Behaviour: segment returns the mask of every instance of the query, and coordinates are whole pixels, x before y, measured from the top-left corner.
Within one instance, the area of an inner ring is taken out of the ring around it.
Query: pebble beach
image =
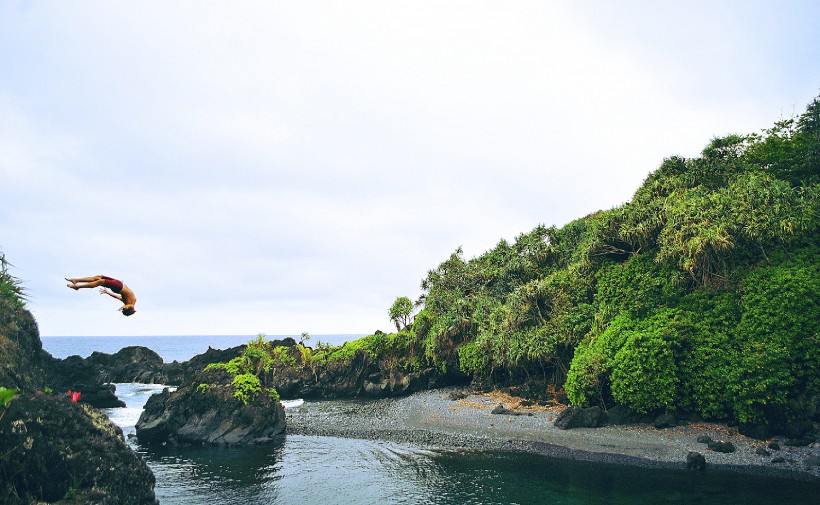
[[[632,425],[562,430],[554,427],[554,420],[563,407],[520,407],[520,400],[499,393],[469,394],[456,400],[451,399],[452,388],[415,393],[406,397],[375,400],[315,400],[287,410],[287,432],[291,434],[327,436],[406,442],[431,448],[520,451],[555,457],[659,468],[686,469],[687,454],[698,451],[706,458],[706,472],[722,471],[773,476],[820,483],[820,447],[792,447],[781,444],[778,450],[769,449],[769,441],[755,440],[738,434],[736,429],[717,423],[701,423],[658,429],[651,425]],[[723,453],[710,450],[697,439],[704,435],[716,441],[729,441],[737,447],[733,453]],[[492,414],[497,405],[504,405],[507,414]]]

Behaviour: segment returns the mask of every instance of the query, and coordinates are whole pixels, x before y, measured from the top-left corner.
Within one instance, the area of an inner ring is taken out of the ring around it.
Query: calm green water
[[[429,504],[452,505],[475,504],[631,504],[776,505],[820,503],[820,485],[707,472],[663,471],[612,465],[552,459],[529,454],[494,452],[429,451],[412,445],[352,439],[290,435],[271,445],[241,448],[211,447],[134,447],[146,460],[157,477],[156,492],[161,505],[344,504]],[[119,383],[116,394],[128,404],[126,408],[108,410],[109,417],[127,433],[131,433],[147,398],[162,388],[157,386]]]
[[[326,504],[602,504],[818,504],[818,486],[776,480],[642,469],[552,459],[526,454],[429,451],[398,444],[324,437],[290,436],[273,446],[238,449],[222,448],[176,448],[144,453],[157,478],[157,494],[162,504]]]

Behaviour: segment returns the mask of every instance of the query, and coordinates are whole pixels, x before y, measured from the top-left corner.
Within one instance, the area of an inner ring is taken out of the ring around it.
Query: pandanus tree
[[[389,315],[390,319],[396,326],[397,331],[401,331],[409,326],[413,309],[413,304],[408,297],[398,297],[389,310]]]

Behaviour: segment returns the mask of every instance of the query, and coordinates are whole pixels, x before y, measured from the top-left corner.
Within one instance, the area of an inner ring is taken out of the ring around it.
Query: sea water
[[[741,504],[816,504],[819,490],[818,484],[722,473],[657,470],[616,465],[565,460],[512,452],[486,452],[439,448],[433,450],[409,444],[328,437],[287,435],[272,444],[239,448],[200,446],[141,446],[133,436],[135,426],[147,398],[163,389],[161,385],[117,384],[117,394],[127,407],[104,410],[112,421],[123,429],[129,444],[145,460],[156,476],[156,495],[162,505],[224,504],[228,505],[275,504],[425,504],[448,505],[485,504],[706,504],[724,505]],[[321,408],[322,402],[307,402],[304,406],[314,409]]]
[[[56,358],[65,358],[72,355],[87,357],[94,351],[112,354],[127,346],[143,346],[151,349],[161,356],[166,363],[189,360],[196,355],[206,352],[209,347],[217,349],[226,349],[247,343],[257,337],[250,335],[218,335],[214,336],[187,335],[183,336],[96,336],[88,337],[46,336],[41,338],[44,349]],[[305,344],[315,346],[319,342],[337,345],[354,340],[365,335],[340,334],[313,335]],[[302,336],[292,335],[266,335],[266,340],[279,340],[289,337],[298,342]]]

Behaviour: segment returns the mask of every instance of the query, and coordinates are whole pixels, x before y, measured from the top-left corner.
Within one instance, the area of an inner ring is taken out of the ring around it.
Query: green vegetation
[[[266,376],[271,366],[310,368],[317,378],[319,367],[352,365],[359,359],[371,358],[384,370],[411,371],[431,367],[450,373],[459,371],[484,384],[528,385],[530,392],[554,395],[563,388],[573,405],[623,405],[640,412],[693,410],[708,418],[756,422],[797,400],[820,394],[820,267],[818,260],[820,209],[820,96],[798,118],[783,120],[759,134],[733,135],[713,139],[697,158],[670,157],[648,176],[629,202],[609,210],[597,212],[560,227],[539,226],[472,259],[465,259],[460,247],[421,281],[422,294],[416,303],[399,296],[387,312],[398,332],[374,334],[341,346],[305,347],[305,335],[296,347],[266,347],[260,336],[239,359],[219,365],[235,375]],[[254,392],[247,377],[246,391]]]
[[[11,264],[7,260],[4,254],[0,252],[0,301],[4,304],[9,304],[13,310],[18,310],[24,308],[25,298],[25,291],[20,282],[19,279],[9,273],[8,268]]]
[[[256,375],[249,373],[235,375],[232,384],[235,390],[234,396],[246,405],[250,401],[254,400],[261,391],[261,384],[259,379]]]
[[[413,310],[413,304],[408,297],[398,297],[388,311],[388,315],[390,319],[395,325],[398,332],[408,327],[410,323],[411,317]]]
[[[0,403],[4,408],[8,405],[17,393],[16,389],[11,389],[3,387],[0,387]]]
[[[212,370],[224,370],[233,376],[232,385],[234,389],[234,397],[245,404],[256,399],[260,392],[265,391],[269,398],[279,401],[279,394],[270,383],[270,372],[275,362],[276,352],[271,343],[265,340],[265,335],[259,334],[256,339],[249,342],[246,346],[241,355],[225,363],[213,363],[206,366],[205,371]],[[204,394],[210,390],[210,384],[202,383],[197,386],[197,391]]]
[[[690,409],[710,418],[755,422],[795,399],[820,393],[820,263],[817,259],[820,212],[820,98],[816,98],[801,117],[780,121],[760,134],[730,135],[712,140],[697,158],[670,157],[642,183],[631,201],[610,210],[597,212],[559,228],[540,226],[467,261],[460,248],[423,279],[418,313],[410,324],[410,299],[397,299],[388,313],[400,332],[392,335],[378,334],[319,353],[327,363],[339,358],[349,362],[362,352],[383,363],[408,369],[433,366],[445,371],[454,365],[483,382],[563,387],[575,405],[625,405],[639,412]]]

